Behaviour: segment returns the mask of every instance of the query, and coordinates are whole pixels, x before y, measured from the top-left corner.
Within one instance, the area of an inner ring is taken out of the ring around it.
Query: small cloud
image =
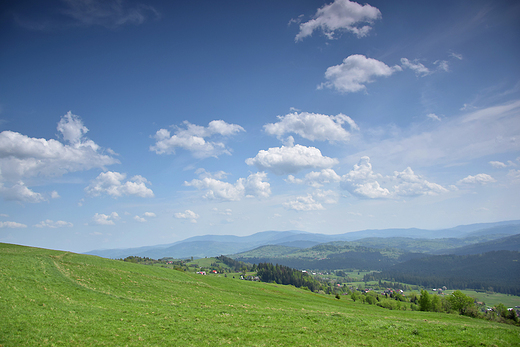
[[[288,209],[292,209],[298,211],[324,210],[325,209],[322,204],[314,200],[314,198],[309,194],[306,196],[299,196],[294,199],[287,202],[283,203],[283,206]]]
[[[503,168],[511,167],[512,166],[516,166],[515,162],[509,161],[506,163],[505,163],[498,161],[490,161],[489,164],[493,166],[493,167],[498,169]]]
[[[27,225],[15,222],[9,221],[5,221],[7,222],[0,222],[0,228],[13,228],[17,229],[18,228],[26,228],[27,226]]]
[[[366,91],[366,84],[373,82],[375,77],[387,77],[398,71],[402,71],[401,67],[397,65],[393,67],[389,67],[384,63],[375,59],[367,57],[363,55],[355,54],[344,59],[342,64],[329,67],[325,73],[325,77],[328,81],[318,85],[317,89],[329,88],[333,88],[342,93],[350,93],[362,91]]]
[[[418,76],[423,77],[431,74],[431,71],[421,63],[417,60],[411,61],[406,58],[401,58],[401,63],[403,68],[408,68],[414,71],[417,77]]]
[[[0,214],[0,217],[9,217],[9,215],[7,214],[2,214],[4,213]]]
[[[438,116],[432,113],[431,113],[426,116],[426,117],[433,120],[437,121],[441,121],[441,118]]]
[[[478,174],[474,176],[470,175],[465,178],[458,181],[457,184],[460,185],[473,185],[477,184],[484,185],[490,183],[497,182],[494,178],[487,174]]]
[[[462,54],[459,54],[452,52],[451,51],[450,56],[455,58],[459,60],[463,60],[463,58]]]
[[[108,215],[96,213],[92,219],[93,223],[99,225],[115,225],[114,221],[120,219],[119,215],[115,212],[113,212],[109,215]]]
[[[146,219],[142,217],[136,215],[133,219],[137,221],[138,222],[142,222],[140,223],[146,222]]]
[[[139,175],[133,177],[125,182],[126,175],[118,172],[107,171],[99,174],[97,178],[91,182],[91,184],[84,190],[91,196],[98,196],[102,194],[107,194],[115,198],[123,196],[128,196],[133,195],[145,198],[154,197],[154,192],[145,185],[148,183],[147,179]]]
[[[186,210],[183,212],[175,213],[174,216],[179,219],[190,219],[190,222],[193,223],[197,223],[197,219],[201,217],[200,216],[194,212],[190,210]]]
[[[69,227],[73,227],[73,224],[69,222],[59,220],[59,221],[54,222],[53,220],[48,219],[44,221],[43,221],[33,226],[40,228],[50,228]]]
[[[320,30],[329,40],[334,39],[335,32],[351,32],[359,38],[367,36],[372,27],[374,21],[381,18],[381,13],[379,9],[368,4],[363,5],[349,0],[335,0],[333,3],[327,4],[318,9],[313,19],[300,24],[298,33],[295,38],[295,42],[301,41],[306,37],[311,36],[314,31]],[[301,15],[296,20],[292,19],[289,23],[301,23]]]
[[[60,198],[60,196],[57,191],[52,191],[51,194],[51,198],[53,199]]]
[[[144,216],[149,217],[156,217],[156,214],[152,212],[146,212],[145,211]]]
[[[438,70],[446,72],[449,72],[449,65],[447,61],[443,60],[438,60],[434,62],[434,65],[438,65]]]

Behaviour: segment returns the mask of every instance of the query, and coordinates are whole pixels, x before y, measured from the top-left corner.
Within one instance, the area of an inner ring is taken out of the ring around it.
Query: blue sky
[[[191,236],[209,234],[247,235],[266,230],[299,230],[331,234],[374,228],[415,227],[432,229],[520,218],[520,4],[515,1],[371,1],[365,4],[347,1],[136,1],[58,0],[5,2],[0,11],[0,241],[79,252],[103,248],[119,248],[175,242]]]

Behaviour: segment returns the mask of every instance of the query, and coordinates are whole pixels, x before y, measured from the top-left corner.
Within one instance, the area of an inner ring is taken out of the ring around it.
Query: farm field
[[[217,275],[205,276],[152,266],[147,266],[85,255],[5,244],[0,244],[0,346],[36,345],[43,346],[97,345],[124,346],[182,345],[186,346],[217,345],[260,346],[285,345],[312,346],[382,346],[520,346],[520,327],[450,314],[387,310],[376,306],[356,303],[345,297],[338,300],[331,295],[321,295],[288,286],[245,281]]]

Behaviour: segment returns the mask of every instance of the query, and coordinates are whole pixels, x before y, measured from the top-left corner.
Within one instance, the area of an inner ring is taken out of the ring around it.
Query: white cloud
[[[240,201],[244,196],[249,197],[258,197],[265,198],[270,196],[271,192],[269,183],[265,181],[267,174],[263,172],[257,172],[249,175],[246,179],[240,178],[233,184],[216,179],[212,177],[208,177],[206,173],[199,179],[195,179],[189,182],[183,183],[187,186],[193,186],[200,190],[207,190],[203,198],[210,199],[218,199],[228,201]]]
[[[368,58],[363,55],[355,54],[344,59],[342,64],[326,68],[325,77],[328,81],[318,86],[318,89],[322,89],[323,87],[332,88],[344,93],[355,92],[366,90],[366,84],[373,82],[375,77],[387,77],[391,75],[396,71],[400,71],[401,67],[397,66],[391,67],[382,62],[372,58]]]
[[[381,17],[381,13],[378,9],[367,4],[363,5],[347,0],[335,0],[333,3],[325,5],[318,9],[313,19],[307,22],[300,24],[300,32],[295,36],[295,41],[299,41],[306,37],[311,35],[314,31],[320,29],[330,39],[332,39],[336,31],[347,31],[352,33],[359,37],[365,37],[371,29],[372,23]]]
[[[33,226],[40,228],[44,228],[45,227],[50,228],[69,227],[73,227],[73,224],[69,222],[59,220],[59,221],[54,222],[53,220],[48,219],[46,220],[41,222]]]
[[[11,131],[3,131],[0,135],[0,168],[2,177],[8,180],[18,180],[22,177],[29,177],[38,175],[51,176],[59,176],[65,173],[96,168],[103,168],[107,165],[118,163],[116,159],[100,153],[100,147],[92,141],[83,136],[87,130],[79,118],[69,112],[59,121],[58,130],[69,144],[65,145],[58,141],[33,138]]]
[[[370,162],[370,158],[365,156],[361,158],[358,164],[356,164],[352,170],[341,178],[341,187],[349,192],[353,195],[363,198],[368,198],[372,199],[381,198],[396,198],[404,196],[436,195],[449,192],[448,190],[440,185],[430,182],[418,175],[416,175],[410,167],[401,172],[395,171],[393,176],[384,176],[374,173]],[[381,186],[380,181],[387,181],[393,183],[392,190]]]
[[[298,144],[290,147],[286,146],[270,148],[267,150],[260,150],[254,158],[249,158],[245,161],[247,165],[254,165],[262,171],[269,170],[277,175],[294,174],[302,170],[312,168],[329,168],[339,163],[337,159],[323,156],[318,148],[302,146]]]
[[[146,219],[137,215],[133,217],[134,220],[138,222],[142,222],[140,223],[146,222]]]
[[[431,113],[426,116],[426,117],[433,120],[438,121],[440,122],[441,120],[442,119],[438,116],[432,113]]]
[[[109,172],[100,173],[98,177],[94,180],[91,183],[85,190],[90,196],[98,196],[102,194],[107,194],[115,198],[125,195],[134,195],[145,198],[150,197],[154,197],[154,192],[145,185],[149,183],[144,177],[137,175],[123,183],[127,175],[116,172],[108,171]]]
[[[51,198],[53,199],[60,198],[60,196],[57,191],[52,191],[51,194]]]
[[[166,129],[159,129],[154,136],[156,143],[154,146],[150,146],[150,150],[160,154],[175,154],[176,148],[182,148],[191,152],[195,158],[217,157],[222,154],[231,154],[230,150],[227,148],[223,142],[208,141],[204,138],[212,137],[216,135],[223,137],[228,137],[245,130],[241,126],[234,124],[229,124],[221,120],[213,120],[205,127],[192,124],[188,121],[184,121],[185,128],[175,127],[174,136]]]
[[[303,184],[307,184],[316,188],[317,188],[329,183],[339,182],[342,178],[332,169],[324,169],[319,172],[313,171],[305,175],[304,179],[297,179],[293,175],[289,175],[286,182],[292,183]]]
[[[418,76],[423,77],[428,75],[431,74],[430,70],[421,63],[419,63],[416,59],[412,62],[410,61],[406,58],[401,58],[401,63],[403,68],[408,68],[414,71],[417,77]]]
[[[336,116],[331,116],[305,112],[298,113],[294,112],[283,116],[278,116],[279,122],[266,124],[264,128],[266,132],[271,135],[275,135],[280,138],[287,133],[295,133],[304,138],[314,141],[327,141],[331,142],[340,141],[348,141],[350,138],[350,133],[342,127],[346,122],[354,130],[360,130],[355,122],[349,117],[341,113]]]
[[[294,199],[284,203],[282,205],[288,209],[291,209],[299,211],[325,210],[321,203],[315,201],[311,194],[306,195],[308,196],[299,196]]]
[[[244,185],[246,197],[257,197],[266,198],[271,195],[270,184],[264,180],[268,179],[267,178],[267,173],[263,172],[258,172],[249,175],[245,181]]]
[[[438,184],[429,182],[425,179],[420,176],[421,175],[416,175],[410,167],[407,167],[404,171],[400,172],[394,172],[393,180],[397,181],[397,184],[393,186],[393,194],[396,196],[409,196],[432,195],[436,195],[449,192],[447,189]]]
[[[92,219],[92,220],[94,224],[103,225],[115,225],[114,220],[118,220],[120,218],[118,214],[115,212],[113,212],[109,215],[108,215],[96,213]]]
[[[37,203],[47,200],[39,193],[37,193],[25,186],[24,182],[20,181],[8,188],[4,186],[0,181],[0,193],[4,198],[5,200],[10,201],[15,201],[33,203]]]
[[[176,213],[174,214],[175,218],[182,219],[191,219],[189,220],[193,223],[197,223],[197,219],[201,217],[200,216],[194,212],[190,210],[185,210],[185,212],[181,213]]]
[[[5,221],[7,222],[0,222],[0,228],[26,228],[27,226],[27,225],[15,222],[9,221]]]
[[[152,212],[146,212],[145,211],[144,216],[149,217],[156,217],[156,214]]]
[[[9,217],[9,215],[8,214],[0,213],[0,217]]]
[[[456,183],[459,185],[470,185],[479,184],[484,185],[490,183],[496,182],[496,180],[492,177],[490,175],[481,173],[474,176],[470,175],[469,175],[463,179],[460,180]]]
[[[375,199],[378,198],[388,198],[392,196],[389,190],[380,186],[378,179],[382,179],[382,175],[373,172],[369,157],[362,157],[358,163],[354,165],[354,168],[348,173],[342,177],[340,185],[341,187],[353,195],[358,197]]]
[[[498,161],[491,161],[488,163],[494,167],[494,168],[498,168],[498,169],[502,168],[506,168],[511,166],[515,166],[517,165],[513,162],[509,160],[507,163],[505,163]]]

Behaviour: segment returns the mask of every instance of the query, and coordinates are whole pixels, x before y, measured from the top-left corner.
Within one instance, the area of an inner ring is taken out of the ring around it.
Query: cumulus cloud
[[[183,183],[187,186],[193,186],[200,190],[205,190],[204,198],[209,199],[217,199],[227,201],[238,201],[245,197],[256,197],[265,198],[271,196],[270,184],[266,180],[268,175],[264,172],[252,173],[246,178],[239,178],[234,184],[222,181],[213,177],[211,177],[205,173],[199,179],[195,179],[189,182]]]
[[[79,117],[69,112],[59,120],[57,128],[59,135],[65,143],[52,139],[48,140],[41,138],[32,138],[17,132],[9,131],[0,132],[0,181],[2,181],[0,188],[0,194],[7,200],[38,203],[47,200],[42,194],[34,192],[24,183],[24,179],[37,176],[50,177],[60,176],[69,172],[88,170],[94,168],[102,168],[120,162],[111,156],[104,154],[97,144],[85,137],[88,130]],[[49,194],[51,198],[59,197],[58,193],[54,191]]]
[[[140,223],[146,222],[146,219],[143,217],[141,217],[137,215],[133,217],[134,220],[138,222],[142,222]]]
[[[364,198],[388,198],[392,196],[389,190],[380,186],[378,180],[382,178],[382,175],[374,173],[370,162],[370,158],[365,156],[361,158],[357,165],[356,163],[352,170],[341,178],[341,187],[353,195]]]
[[[122,174],[117,172],[107,171],[109,172],[100,173],[98,177],[94,180],[91,183],[85,190],[90,196],[98,196],[102,194],[107,194],[115,198],[125,195],[133,195],[145,198],[150,197],[154,197],[154,192],[145,185],[149,182],[143,177],[138,174],[125,182],[123,182],[126,178],[126,174]]]
[[[396,71],[402,71],[401,67],[397,66],[391,67],[382,62],[372,58],[368,58],[363,55],[355,54],[344,59],[342,64],[329,67],[325,73],[325,77],[328,81],[319,85],[317,89],[328,88],[334,88],[339,91],[345,93],[362,91],[366,90],[366,84],[373,82],[375,77],[387,77],[391,75]]]
[[[348,141],[350,138],[350,133],[342,127],[346,122],[352,130],[360,130],[355,122],[349,117],[341,113],[336,116],[331,116],[305,112],[299,113],[295,112],[282,116],[278,116],[279,122],[275,123],[269,123],[264,126],[264,131],[270,135],[275,135],[279,138],[288,133],[295,133],[306,139],[313,141],[327,141],[331,142],[340,141]]]
[[[313,171],[305,175],[304,179],[296,179],[293,175],[289,175],[286,181],[290,183],[303,184],[307,184],[313,187],[317,188],[321,187],[325,184],[339,182],[342,178],[332,169],[324,169],[318,172]]]
[[[99,225],[114,225],[115,223],[114,221],[119,219],[120,218],[118,214],[115,212],[113,212],[109,215],[108,215],[96,213],[92,219],[92,223]]]
[[[311,194],[306,195],[308,196],[299,196],[294,199],[287,202],[283,203],[283,206],[288,209],[292,209],[298,211],[300,211],[325,210],[321,203],[315,201]]]
[[[401,63],[403,68],[408,68],[415,72],[416,76],[418,76],[423,77],[428,75],[431,74],[430,70],[417,60],[411,61],[406,58],[401,58]]]
[[[409,167],[401,172],[394,172],[393,180],[398,182],[393,187],[393,194],[397,196],[409,196],[432,195],[437,195],[442,193],[446,193],[449,191],[440,185],[435,183],[429,182],[421,176],[414,173],[412,169]]]
[[[68,222],[59,220],[59,221],[54,222],[53,220],[48,219],[43,221],[33,226],[40,228],[50,228],[69,227],[73,227],[73,223]]]
[[[185,211],[181,213],[182,212],[176,213],[174,214],[175,218],[182,219],[191,219],[189,220],[193,223],[197,223],[197,219],[201,217],[200,216],[194,212],[190,210],[185,210]]]
[[[146,212],[145,211],[144,216],[149,217],[156,217],[156,214],[152,212]]]
[[[367,4],[363,5],[347,0],[335,0],[334,2],[326,5],[318,9],[313,19],[300,24],[300,32],[295,36],[295,41],[300,41],[304,38],[311,35],[316,30],[321,30],[329,39],[333,39],[334,35],[336,31],[345,31],[353,33],[358,37],[365,37],[371,29],[373,22],[381,17],[381,12],[376,8]]]
[[[214,120],[209,123],[207,127],[192,124],[188,121],[184,121],[185,128],[175,126],[173,136],[168,129],[159,129],[153,137],[156,141],[155,145],[150,146],[150,150],[160,154],[175,154],[177,148],[182,148],[191,152],[194,157],[198,158],[217,157],[222,154],[231,154],[230,149],[228,149],[222,141],[207,141],[206,139],[210,137],[220,136],[221,139],[234,135],[244,130],[240,125],[226,123],[222,120]]]
[[[286,146],[270,148],[267,150],[260,150],[254,158],[249,158],[245,161],[247,165],[255,166],[262,171],[269,170],[277,175],[294,174],[305,169],[314,168],[329,168],[339,163],[337,159],[323,156],[318,148],[302,146],[297,144],[293,146]]]
[[[477,184],[484,185],[490,183],[496,182],[496,180],[492,177],[490,175],[481,173],[474,176],[470,175],[469,175],[463,179],[460,180],[456,183],[459,185],[473,185]]]
[[[349,173],[341,177],[340,186],[356,197],[375,199],[380,198],[396,198],[406,196],[437,195],[442,193],[446,193],[449,191],[440,185],[428,181],[421,176],[414,173],[410,166],[401,172],[395,171],[393,176],[384,176],[380,174],[374,173],[369,157],[363,156],[360,160]],[[392,182],[392,190],[381,186],[380,181]]]
[[[27,226],[27,225],[15,222],[9,221],[5,221],[7,222],[0,222],[0,228],[26,228]]]
[[[19,182],[15,184],[10,187],[4,187],[3,183],[0,183],[0,193],[6,201],[14,201],[32,203],[37,203],[47,200],[39,193],[37,193],[26,187],[23,181],[19,181]]]

